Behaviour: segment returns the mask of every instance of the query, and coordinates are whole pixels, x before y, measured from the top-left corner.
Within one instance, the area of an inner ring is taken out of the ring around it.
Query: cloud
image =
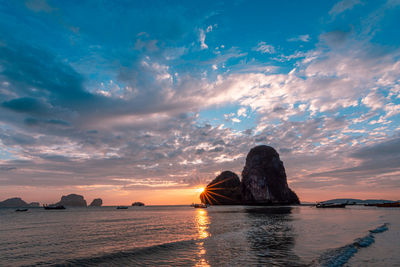
[[[361,1],[359,0],[343,0],[336,3],[329,12],[330,15],[332,16],[336,16],[341,13],[346,12],[344,11],[350,10],[355,6],[361,4]]]
[[[240,107],[242,108],[238,109],[237,114],[238,117],[242,117],[241,116],[245,117],[247,116],[246,111],[247,113],[247,109],[244,107]]]
[[[262,41],[258,43],[257,47],[253,48],[253,50],[260,52],[264,54],[264,53],[271,54],[275,53],[275,49],[274,46],[266,44],[266,42]]]
[[[201,49],[208,49],[208,45],[205,43],[206,35],[203,29],[200,29],[199,33],[199,37],[200,45]]]
[[[295,37],[289,38],[288,41],[291,42],[295,42],[299,41],[304,42],[309,42],[310,40],[310,35],[308,34],[304,34],[306,35],[299,35]]]
[[[47,106],[37,99],[28,97],[21,97],[23,98],[19,98],[13,99],[9,101],[4,101],[4,102],[0,104],[4,107],[14,111],[19,112],[35,114],[39,114],[47,111]]]

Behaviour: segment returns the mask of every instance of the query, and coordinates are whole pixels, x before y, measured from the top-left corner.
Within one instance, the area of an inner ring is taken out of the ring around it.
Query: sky
[[[15,1],[0,0],[0,200],[12,197],[20,197],[29,202],[54,203],[63,195],[74,193],[84,195],[87,202],[99,196],[105,205],[127,204],[140,200],[148,204],[186,204],[198,201],[198,187],[204,186],[224,170],[232,170],[240,176],[248,150],[257,145],[270,145],[277,150],[286,170],[289,185],[298,195],[301,201],[316,201],[340,197],[400,199],[400,0],[370,1],[354,0],[332,1],[62,1],[39,0]]]

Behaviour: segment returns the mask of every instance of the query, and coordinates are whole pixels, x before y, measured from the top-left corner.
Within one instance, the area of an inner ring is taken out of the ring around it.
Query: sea
[[[32,208],[25,212],[15,212],[15,209],[0,209],[0,266],[400,266],[400,209],[357,206],[349,206],[344,208],[319,209],[308,206],[212,206],[206,209],[183,206],[146,206],[142,207],[130,207],[124,210],[113,207],[68,208],[64,210],[45,210],[41,208]]]

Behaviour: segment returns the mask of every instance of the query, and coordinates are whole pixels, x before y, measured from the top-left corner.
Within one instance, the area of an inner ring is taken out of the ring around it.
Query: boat
[[[136,202],[132,203],[132,206],[144,206],[146,205],[142,202]]]
[[[14,211],[19,212],[25,212],[29,210],[26,208],[19,208]]]
[[[44,209],[47,210],[60,210],[67,209],[62,205],[43,205]]]
[[[386,203],[376,204],[377,207],[400,207],[400,202],[395,202],[391,203]]]
[[[316,206],[316,208],[345,208],[347,204],[348,203],[317,203]]]
[[[376,206],[379,204],[377,203],[368,203],[364,204],[364,206]]]
[[[193,203],[192,202],[191,207],[198,208],[207,208],[208,206],[206,204],[202,203],[198,204]]]
[[[128,209],[128,207],[126,206],[117,206],[116,210],[117,209]]]

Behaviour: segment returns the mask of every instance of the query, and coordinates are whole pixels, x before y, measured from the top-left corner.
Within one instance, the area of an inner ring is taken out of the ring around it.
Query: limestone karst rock
[[[289,187],[287,183],[287,179],[283,163],[280,159],[279,155],[275,149],[269,146],[261,145],[251,149],[247,156],[245,166],[242,172],[242,178],[241,189],[243,204],[252,205],[286,204],[300,204],[299,200],[297,196]]]
[[[93,199],[93,200],[89,206],[94,207],[101,207],[103,203],[101,198],[95,198],[97,199]]]
[[[203,193],[201,193],[200,198],[202,203],[214,205],[230,205],[241,204],[241,200],[240,181],[239,177],[234,173],[230,171],[224,171],[208,184]]]
[[[30,205],[21,199],[22,198],[17,197],[13,197],[15,198],[10,198],[5,200],[1,202],[0,203],[0,207],[27,207]]]
[[[60,205],[74,207],[86,207],[87,205],[86,201],[83,196],[75,194],[70,194],[66,196],[62,196],[61,200],[55,205]]]

